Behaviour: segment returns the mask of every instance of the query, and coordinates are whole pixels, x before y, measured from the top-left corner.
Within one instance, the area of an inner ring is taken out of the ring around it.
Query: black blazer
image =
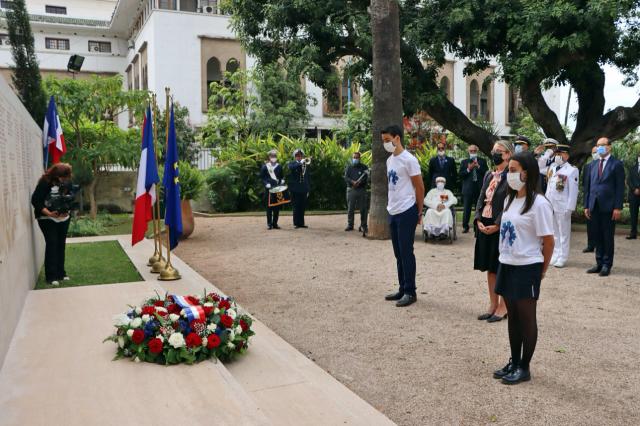
[[[477,158],[479,166],[476,170],[477,182],[473,182],[473,172],[468,170],[468,166],[471,160],[467,158],[462,160],[459,172],[462,182],[462,195],[471,195],[479,192],[483,184],[483,178],[488,170],[487,162],[481,158]]]
[[[492,218],[495,224],[500,224],[502,213],[504,208],[504,204],[508,191],[508,187],[506,175],[509,169],[505,168],[501,180],[497,186],[492,201]],[[474,221],[480,220],[482,216],[482,211],[485,205],[486,192],[493,177],[492,173],[486,173],[483,180],[483,183],[477,203]]]
[[[584,207],[593,210],[597,201],[600,212],[610,212],[615,209],[623,209],[624,188],[625,174],[623,163],[612,156],[610,156],[603,171],[602,176],[598,176],[598,172],[599,160],[593,162],[590,168],[588,179],[589,191],[585,192],[584,197]]]
[[[635,162],[628,170],[628,178],[629,196],[630,199],[635,189],[640,188],[640,172],[638,171],[639,163]]]
[[[431,189],[435,187],[435,181],[437,177],[444,177],[446,180],[446,188],[453,191],[457,184],[457,170],[455,160],[451,157],[445,156],[445,162],[443,166],[440,165],[439,156],[434,156],[429,163],[429,180]]]
[[[34,208],[34,214],[36,219],[44,216],[42,212],[45,206],[45,201],[50,192],[53,185],[49,184],[45,179],[41,179],[38,183],[32,195],[31,200],[32,205]]]
[[[288,179],[288,187],[291,192],[302,193],[310,193],[310,178],[309,176],[310,168],[307,166],[304,174],[302,174],[302,165],[296,161],[291,161],[288,165],[290,172]]]
[[[284,177],[282,168],[280,164],[277,165],[274,170],[274,173],[277,179],[278,180],[273,180],[268,172],[267,165],[263,164],[260,171],[260,176],[264,187],[266,188],[266,184],[270,184],[272,188],[278,186],[283,178]]]

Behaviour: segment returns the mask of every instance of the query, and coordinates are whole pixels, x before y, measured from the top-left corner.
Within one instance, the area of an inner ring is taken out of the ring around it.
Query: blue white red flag
[[[182,296],[172,295],[174,302],[184,309],[186,315],[189,322],[196,320],[203,320],[206,318],[205,314],[204,309],[201,305],[190,302],[188,299]]]
[[[52,160],[52,164],[60,162],[60,158],[66,153],[66,144],[64,138],[62,129],[58,115],[54,97],[51,95],[43,126],[43,134],[42,141],[45,152],[44,168],[47,168],[49,156]]]

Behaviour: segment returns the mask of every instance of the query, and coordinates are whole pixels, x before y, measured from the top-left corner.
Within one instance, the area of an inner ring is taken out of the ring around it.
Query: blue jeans
[[[416,296],[416,286],[415,282],[416,270],[416,261],[414,253],[414,243],[415,233],[419,217],[417,205],[414,205],[404,212],[396,215],[390,215],[388,220],[390,227],[393,248],[397,263],[397,268],[400,293]]]

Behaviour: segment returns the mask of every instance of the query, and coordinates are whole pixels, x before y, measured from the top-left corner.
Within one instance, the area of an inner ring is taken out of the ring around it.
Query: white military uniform
[[[554,152],[552,149],[546,149],[545,152],[538,157],[538,163],[540,172],[543,176],[547,176],[548,169],[555,166],[553,162]]]
[[[546,194],[547,199],[551,202],[554,213],[554,237],[555,245],[553,254],[551,264],[562,268],[568,260],[570,247],[571,225],[571,214],[575,210],[578,196],[579,170],[567,162],[559,166],[555,164],[549,166],[549,176]]]

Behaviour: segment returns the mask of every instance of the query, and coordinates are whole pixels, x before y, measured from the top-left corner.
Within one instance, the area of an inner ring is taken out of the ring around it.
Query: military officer
[[[525,151],[529,151],[530,145],[530,141],[527,137],[522,135],[518,135],[514,141],[514,152],[517,153]]]
[[[293,155],[295,159],[288,164],[290,174],[288,177],[288,185],[292,199],[293,209],[293,223],[295,229],[304,228],[309,228],[305,224],[305,220],[304,216],[310,189],[309,167],[311,163],[311,158],[305,158],[304,153],[301,149],[296,149]]]
[[[361,163],[361,153],[356,151],[352,156],[351,163],[346,167],[344,177],[347,186],[348,224],[344,231],[352,231],[354,228],[354,219],[356,206],[358,206],[360,211],[360,232],[367,233],[368,229],[367,222],[368,205],[367,196],[368,167]]]
[[[568,163],[570,147],[567,145],[557,144],[554,151],[554,163],[549,166],[548,179],[548,183],[545,195],[552,205],[554,213],[554,233],[555,243],[554,250],[550,264],[560,268],[564,267],[568,259],[570,247],[571,225],[571,216],[576,207],[578,195],[579,179],[579,170],[575,167]]]
[[[543,142],[543,144],[538,146],[534,151],[538,161],[541,179],[541,185],[543,192],[546,192],[547,185],[549,177],[550,166],[554,163],[555,149],[558,144],[558,141],[552,138],[546,138]]]

